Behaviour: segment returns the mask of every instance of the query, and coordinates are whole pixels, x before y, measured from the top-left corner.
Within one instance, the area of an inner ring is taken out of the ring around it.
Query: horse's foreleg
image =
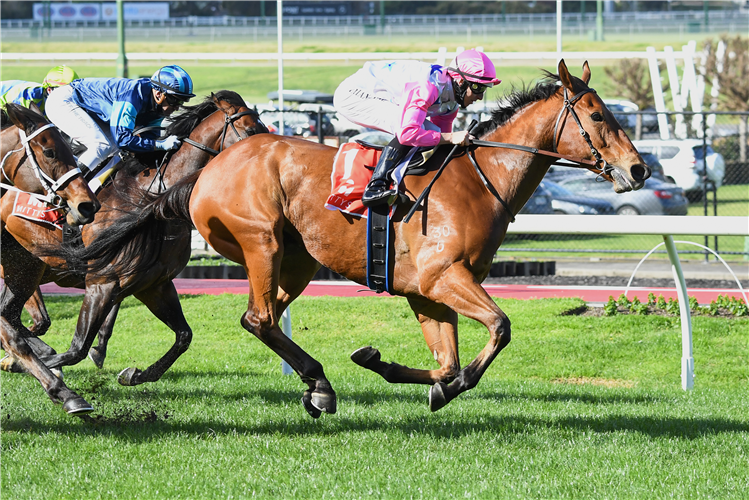
[[[76,364],[85,359],[98,331],[114,305],[118,302],[119,282],[110,281],[102,283],[87,283],[86,290],[76,326],[76,331],[69,348],[66,352],[52,356],[41,356],[42,361],[51,368]]]
[[[278,290],[276,304],[276,314],[279,318],[289,305],[301,294],[312,279],[321,265],[302,247],[294,245],[285,245],[284,250],[284,254],[281,264]]]
[[[159,380],[162,376],[189,347],[192,337],[192,332],[184,316],[176,289],[172,280],[156,286],[135,295],[155,316],[175,332],[175,342],[168,352],[144,371],[133,367],[124,369],[118,376],[118,382],[123,385],[130,386],[136,385],[146,382],[154,382]]]
[[[89,357],[99,369],[103,368],[104,361],[105,361],[108,342],[111,337],[118,313],[120,307],[120,303],[116,303],[112,308],[98,332],[98,343],[89,350]]]
[[[436,361],[440,364],[440,369],[434,370],[414,369],[394,363],[381,362],[379,350],[371,347],[365,347],[357,350],[351,355],[351,359],[358,364],[377,373],[391,383],[433,384],[441,382],[447,383],[454,379],[460,368],[458,352],[457,329],[457,314],[444,305],[435,303],[421,298],[409,298],[409,303],[421,325],[425,340]]]
[[[456,263],[447,270],[427,294],[430,299],[445,304],[457,313],[481,323],[488,329],[490,336],[488,343],[473,361],[462,369],[450,384],[439,382],[430,389],[430,410],[435,411],[443,407],[460,394],[476,386],[491,363],[501,350],[509,343],[511,338],[510,321],[476,280],[472,273],[460,263]]]
[[[0,320],[0,337],[3,347],[7,353],[16,359],[25,372],[29,373],[38,380],[52,401],[56,403],[63,403],[63,409],[70,415],[81,415],[93,411],[93,407],[83,398],[71,390],[42,363],[25,341],[3,316]]]

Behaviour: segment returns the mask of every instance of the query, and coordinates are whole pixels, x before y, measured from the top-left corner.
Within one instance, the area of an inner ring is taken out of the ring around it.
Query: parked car
[[[599,179],[597,175],[591,173],[564,178],[558,181],[561,186],[576,194],[605,200],[612,204],[618,215],[687,215],[688,203],[683,190],[676,185],[660,181],[654,178],[647,179],[644,186],[640,190],[617,194],[613,191],[611,183]]]
[[[576,215],[582,214],[601,215],[610,215],[615,213],[613,205],[607,201],[602,199],[585,196],[576,195],[567,189],[553,182],[544,180],[540,184],[552,195],[551,203],[554,213]]]
[[[623,100],[603,99],[606,105],[623,128],[633,130],[635,130],[636,126],[638,106],[634,103],[630,101]],[[654,109],[648,107],[647,111],[652,109],[653,113],[642,113],[642,131],[654,131],[658,129],[657,115]]]
[[[663,168],[657,157],[651,153],[646,153],[640,152],[641,156],[646,164],[651,170],[651,177],[664,182],[674,183],[672,179],[666,177],[664,173]]]
[[[665,177],[672,180],[685,191],[690,199],[701,199],[703,188],[702,176],[705,172],[702,149],[703,141],[699,139],[686,139],[682,140],[646,140],[632,141],[640,153],[652,153],[657,157],[663,168]],[[722,155],[714,151],[708,143],[707,148],[707,177],[715,184],[716,188],[721,186],[725,172],[725,163]]]
[[[543,185],[539,185],[526,203],[519,212],[521,214],[553,214],[554,210],[552,206],[552,194]]]

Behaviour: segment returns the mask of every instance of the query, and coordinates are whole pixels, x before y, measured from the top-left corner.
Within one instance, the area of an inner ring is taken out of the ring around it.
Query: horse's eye
[[[55,152],[55,150],[51,149],[44,149],[43,151],[43,155],[47,158],[54,159],[56,155]]]
[[[592,121],[593,120],[599,122],[603,121],[603,117],[599,112],[595,112],[591,114]]]

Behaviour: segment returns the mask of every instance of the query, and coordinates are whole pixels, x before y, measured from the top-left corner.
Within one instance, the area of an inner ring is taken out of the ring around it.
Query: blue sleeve
[[[113,103],[112,112],[110,120],[110,128],[112,135],[116,142],[118,147],[125,150],[135,152],[146,152],[155,150],[155,140],[151,138],[146,138],[133,135],[135,124],[138,111],[133,103],[125,98],[120,98]]]

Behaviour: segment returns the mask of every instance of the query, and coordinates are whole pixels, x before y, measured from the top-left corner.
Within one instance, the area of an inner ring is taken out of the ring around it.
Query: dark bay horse
[[[246,268],[249,284],[249,302],[240,324],[284,359],[308,386],[301,400],[311,417],[336,412],[336,396],[320,364],[284,334],[278,324],[281,313],[302,292],[321,264],[357,283],[366,284],[366,221],[323,207],[330,191],[330,174],[336,149],[288,137],[257,135],[220,154],[206,166],[199,178],[186,178],[145,208],[135,226],[146,227],[163,217],[189,218],[215,250]],[[394,293],[406,297],[423,330],[424,339],[440,369],[418,369],[381,361],[380,353],[372,347],[363,347],[352,354],[353,361],[394,383],[430,384],[429,403],[434,412],[463,392],[475,386],[496,356],[510,341],[510,321],[481,286],[510,222],[536,189],[555,157],[533,152],[484,147],[472,153],[492,189],[488,189],[466,155],[453,159],[431,190],[426,207],[419,209],[409,223],[402,222],[410,204],[399,207],[394,216]],[[618,123],[593,89],[589,88],[590,70],[585,62],[581,79],[571,76],[563,61],[559,62],[558,75],[550,75],[532,89],[514,92],[488,122],[481,123],[474,135],[485,141],[515,144],[546,150],[586,161],[594,159],[619,193],[641,188],[650,171]],[[475,359],[462,368],[459,357],[457,327],[459,314],[482,323],[489,331],[489,341]],[[405,178],[403,184],[409,197],[414,200],[435,174]],[[225,183],[230,174],[235,182]]]
[[[0,133],[2,152],[3,199],[8,199],[11,205],[19,191],[44,196],[39,198],[67,211],[66,220],[71,226],[92,222],[100,204],[81,175],[72,152],[58,130],[39,113],[14,104],[9,104],[2,116],[2,129]],[[27,331],[20,320],[20,306],[17,310],[18,317],[5,314],[13,310],[13,302],[28,281],[32,281],[39,276],[34,269],[23,265],[28,254],[10,235],[3,220],[0,226],[2,252],[0,258],[3,270],[7,272],[0,297],[0,337],[3,349],[18,360],[19,365],[39,381],[53,402],[62,402],[66,411],[73,414],[91,412],[90,404],[70,389],[41,362],[27,343]]]
[[[158,239],[134,244],[124,237],[115,248],[119,265],[109,264],[107,274],[82,276],[68,267],[68,262],[55,256],[51,249],[62,247],[62,232],[15,217],[9,217],[9,204],[3,199],[0,210],[8,231],[29,254],[25,264],[39,269],[39,279],[27,284],[25,299],[43,282],[54,281],[62,286],[85,286],[86,292],[71,348],[59,356],[38,338],[28,340],[49,368],[78,363],[84,358],[102,324],[108,319],[106,335],[111,335],[111,328],[116,317],[116,308],[125,297],[133,295],[140,300],[161,320],[176,333],[175,345],[159,360],[143,372],[134,367],[124,370],[117,379],[126,386],[159,379],[163,373],[189,346],[192,333],[184,317],[172,279],[185,267],[190,255],[190,225],[177,221],[159,225]],[[92,224],[83,229],[81,235],[84,244],[88,244],[146,197],[145,187],[158,191],[164,189],[182,177],[196,172],[206,164],[211,154],[255,133],[267,131],[255,111],[250,111],[237,93],[224,91],[179,115],[167,131],[179,135],[192,127],[189,139],[173,156],[164,169],[148,168],[133,178],[119,174],[113,184],[104,188],[99,195],[103,207]],[[126,270],[135,263],[143,263],[142,272],[128,274]],[[144,244],[150,249],[147,253],[133,252],[134,245],[142,250]],[[43,305],[34,297],[38,311],[43,311]],[[12,362],[5,361],[5,369],[12,369]]]

